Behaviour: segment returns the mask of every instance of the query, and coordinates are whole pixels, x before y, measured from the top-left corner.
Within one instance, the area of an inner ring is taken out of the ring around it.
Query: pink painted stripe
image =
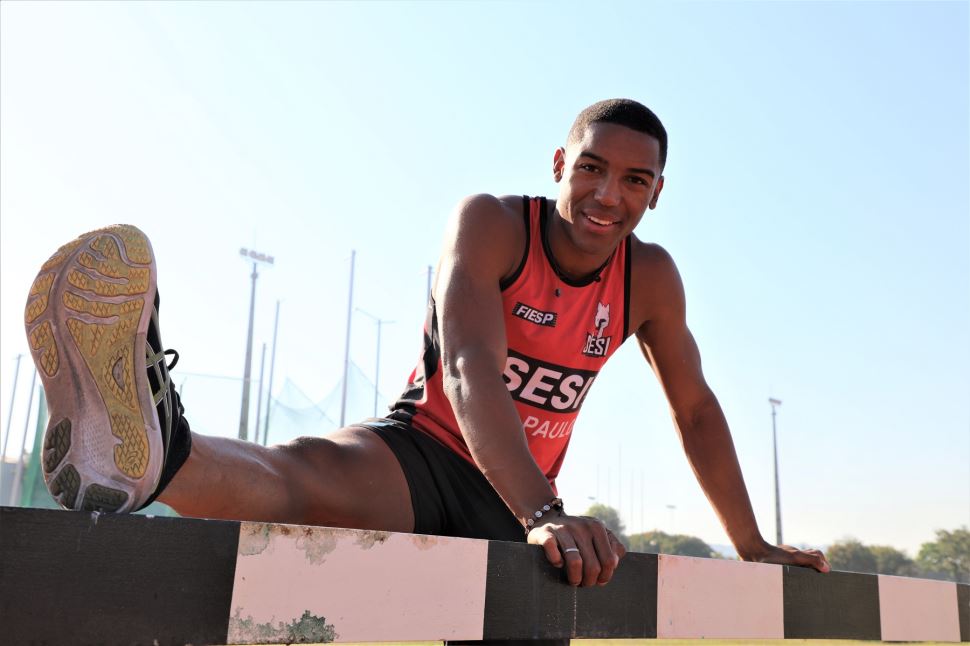
[[[960,642],[960,632],[956,583],[879,575],[878,580],[880,605],[881,637],[883,641],[929,641]]]
[[[404,641],[452,639],[475,640],[482,639],[487,563],[487,541],[339,529],[242,523],[231,607],[229,643],[278,643],[306,637],[313,641]]]
[[[657,638],[723,638],[784,639],[783,591],[783,579],[781,566],[721,560],[659,555]]]

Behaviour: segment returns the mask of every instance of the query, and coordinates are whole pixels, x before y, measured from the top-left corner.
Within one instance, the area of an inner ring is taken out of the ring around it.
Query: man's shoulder
[[[640,241],[633,235],[631,254],[631,329],[637,329],[645,321],[659,317],[670,311],[678,312],[684,308],[684,296],[683,285],[677,267],[671,254],[659,244]]]
[[[463,215],[475,218],[489,218],[499,226],[507,222],[518,222],[522,221],[523,205],[523,197],[510,195],[495,196],[491,194],[481,193],[468,196],[459,202],[457,211]]]
[[[489,194],[475,194],[462,199],[456,207],[453,219],[456,238],[473,237],[477,245],[486,240],[494,245],[510,245],[517,250],[525,243],[525,228],[523,216],[523,196],[496,196]]]
[[[496,196],[489,194],[475,194],[465,198],[458,203],[452,219],[451,232],[448,236],[452,241],[452,253],[471,255],[499,268],[503,278],[514,272],[524,252],[526,233],[523,215],[524,198],[520,196]]]
[[[631,260],[634,273],[647,272],[651,273],[676,271],[676,265],[672,256],[664,247],[656,243],[641,241],[635,235],[631,235]]]

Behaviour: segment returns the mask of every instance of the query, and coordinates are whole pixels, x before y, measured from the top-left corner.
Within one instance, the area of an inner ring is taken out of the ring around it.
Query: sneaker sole
[[[162,467],[162,438],[146,370],[146,337],[155,297],[157,273],[150,242],[139,229],[126,225],[116,225],[86,234],[60,248],[42,267],[30,289],[25,312],[25,325],[31,352],[46,391],[50,417],[43,444],[42,463],[47,488],[62,507],[77,510],[123,512],[138,509],[157,487]]]

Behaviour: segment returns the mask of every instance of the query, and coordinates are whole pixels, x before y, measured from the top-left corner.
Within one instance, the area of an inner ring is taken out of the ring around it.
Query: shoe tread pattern
[[[43,451],[43,465],[45,473],[52,473],[62,461],[69,450],[71,445],[71,421],[65,418],[48,428],[44,438]]]
[[[48,377],[55,377],[59,367],[59,356],[50,321],[45,320],[28,332],[28,341],[37,358],[37,364]]]
[[[115,225],[88,233],[61,247],[43,266],[31,289],[25,313],[29,341],[38,365],[49,378],[56,375],[62,360],[50,318],[42,316],[49,310],[52,288],[60,274],[66,281],[53,291],[59,292],[70,336],[94,380],[108,413],[112,434],[121,441],[114,446],[114,463],[123,474],[132,478],[143,478],[149,466],[149,442],[136,388],[135,365],[135,337],[151,284],[151,251],[146,236],[136,228],[128,225]],[[66,433],[52,426],[51,451],[45,451],[45,468],[50,461],[50,474],[65,457],[59,451]],[[75,503],[80,481],[77,471],[72,469],[73,474],[58,475],[51,481]],[[96,489],[97,504],[106,509],[116,504],[119,494],[127,496],[125,492],[102,487],[113,494]],[[69,429],[66,434],[69,448]]]
[[[48,304],[50,291],[56,274],[52,273],[42,273],[37,276],[32,285],[29,292],[28,301],[25,313],[25,321],[30,324],[37,319],[46,309]]]
[[[75,509],[75,505],[80,485],[80,477],[73,465],[67,464],[49,484],[49,490],[52,495],[61,505],[67,509]]]
[[[146,267],[133,267],[127,251],[145,249],[147,258],[147,243],[137,245],[131,232],[118,227],[94,236],[88,248],[101,258],[84,249],[77,257],[79,264],[94,272],[94,276],[73,267],[67,275],[68,283],[86,293],[80,294],[65,290],[63,299],[65,307],[81,314],[90,314],[100,318],[96,323],[69,317],[67,324],[76,345],[94,377],[109,413],[112,434],[122,442],[114,447],[114,461],[119,470],[129,477],[140,478],[145,474],[149,461],[149,444],[135,386],[134,337],[144,306],[143,296],[149,289],[150,269]],[[97,296],[114,297],[120,295],[137,296],[133,299],[120,302],[98,300]]]
[[[85,511],[114,512],[121,508],[128,499],[128,494],[120,490],[107,487],[96,483],[88,486],[85,490],[83,501],[80,510]]]

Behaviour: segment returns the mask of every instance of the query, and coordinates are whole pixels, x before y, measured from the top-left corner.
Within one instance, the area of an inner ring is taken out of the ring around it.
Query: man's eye
[[[647,186],[648,182],[642,178],[637,176],[632,176],[628,179],[631,183],[638,184],[643,186]]]
[[[597,172],[599,168],[594,165],[590,164],[582,164],[578,166],[582,170],[584,170],[590,172]]]

